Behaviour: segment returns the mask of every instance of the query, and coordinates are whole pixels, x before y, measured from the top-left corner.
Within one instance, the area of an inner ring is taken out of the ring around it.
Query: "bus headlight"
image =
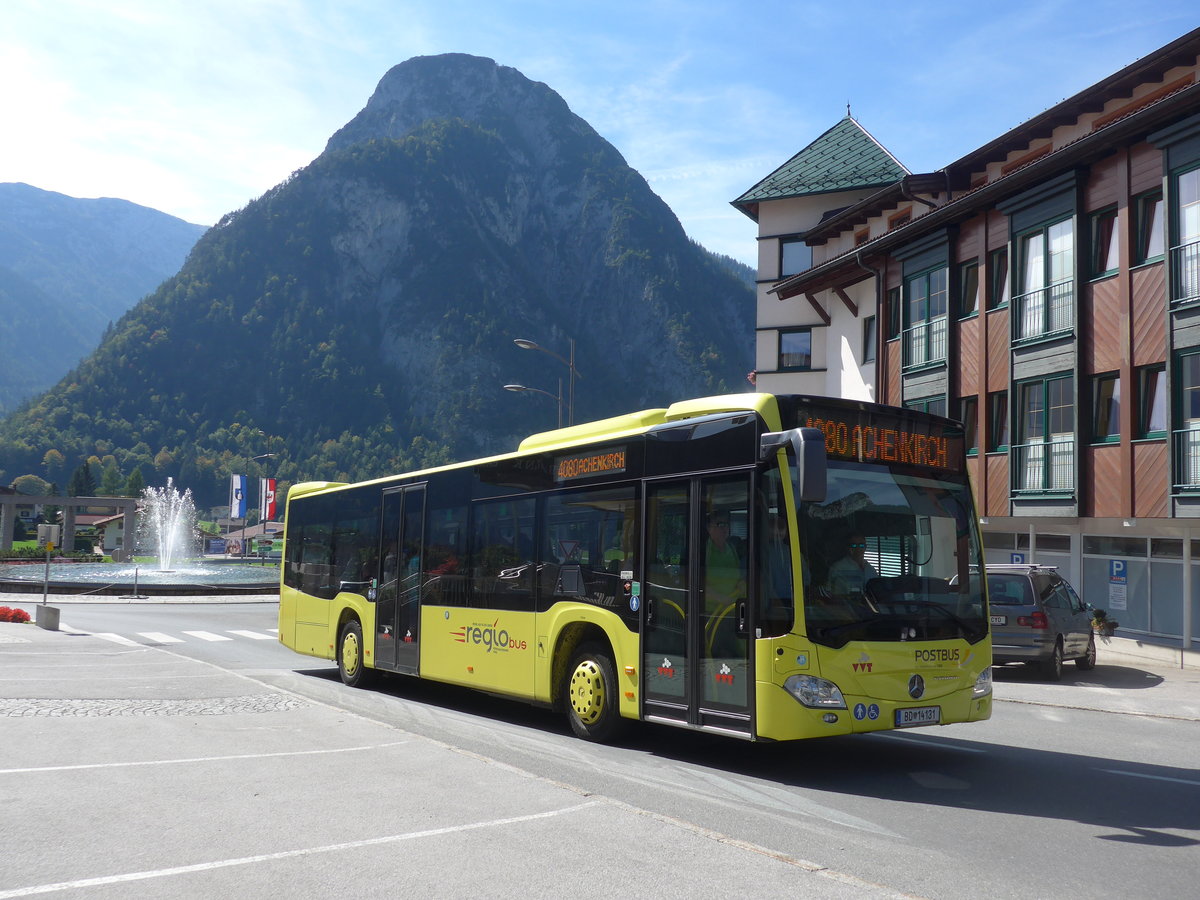
[[[807,708],[842,709],[848,708],[838,685],[825,679],[809,675],[797,674],[787,678],[784,684],[785,689]]]
[[[973,697],[981,697],[992,693],[993,685],[991,668],[987,667],[981,672],[973,686]]]

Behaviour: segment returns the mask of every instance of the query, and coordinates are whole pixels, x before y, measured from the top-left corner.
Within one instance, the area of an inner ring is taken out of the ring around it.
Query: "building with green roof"
[[[849,114],[736,199],[731,204],[759,224],[758,293],[755,378],[762,390],[797,390],[794,373],[804,371],[804,392],[870,398],[870,374],[827,364],[845,338],[826,310],[814,303],[801,305],[783,304],[769,290],[776,282],[804,271],[812,265],[812,249],[804,239],[808,232],[839,212],[908,177],[909,170]],[[838,383],[827,383],[826,373],[837,374]]]

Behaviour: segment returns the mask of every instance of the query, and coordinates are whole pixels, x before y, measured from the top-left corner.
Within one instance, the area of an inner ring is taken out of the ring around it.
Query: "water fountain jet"
[[[279,587],[278,568],[196,560],[195,530],[196,512],[190,489],[180,492],[169,478],[164,488],[147,487],[143,492],[137,536],[127,534],[128,563],[93,563],[57,562],[49,566],[48,593],[57,594],[94,595],[128,595],[132,589],[142,595],[204,595],[275,594]],[[38,592],[42,591],[44,567],[39,561],[37,565],[0,564],[0,592]],[[132,562],[134,546],[157,555],[157,566],[148,568]]]

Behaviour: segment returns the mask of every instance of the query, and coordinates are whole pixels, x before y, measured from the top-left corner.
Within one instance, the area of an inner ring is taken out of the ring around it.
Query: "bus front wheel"
[[[338,665],[340,678],[346,686],[356,687],[365,685],[368,676],[364,658],[364,644],[361,624],[356,620],[350,620],[342,628],[338,646]]]
[[[620,731],[623,723],[620,716],[618,686],[614,663],[607,649],[595,643],[585,643],[578,648],[568,669],[567,694],[567,712],[573,732],[579,737],[590,741],[603,742],[612,740]]]

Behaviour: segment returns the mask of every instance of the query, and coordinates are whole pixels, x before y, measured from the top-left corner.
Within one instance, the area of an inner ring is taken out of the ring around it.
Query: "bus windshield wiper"
[[[964,633],[975,633],[981,629],[977,626],[973,625],[941,604],[931,601],[914,601],[906,601],[904,605],[915,606],[931,609],[936,609],[959,626]]]
[[[844,630],[858,626],[879,621],[882,617],[875,615],[865,618],[824,626],[820,625],[816,626],[816,630],[823,636],[831,636]]]

